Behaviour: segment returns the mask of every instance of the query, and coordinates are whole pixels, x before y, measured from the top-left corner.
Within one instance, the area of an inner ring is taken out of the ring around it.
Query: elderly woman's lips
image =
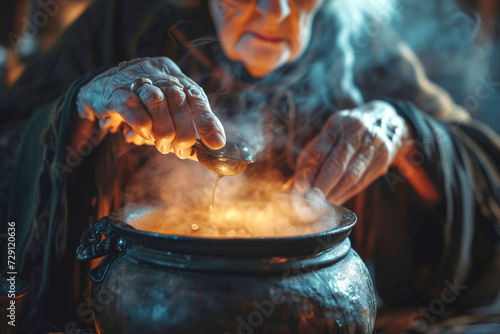
[[[280,37],[268,36],[259,34],[254,32],[253,32],[248,33],[252,35],[252,36],[264,41],[275,43],[283,42],[285,39]]]

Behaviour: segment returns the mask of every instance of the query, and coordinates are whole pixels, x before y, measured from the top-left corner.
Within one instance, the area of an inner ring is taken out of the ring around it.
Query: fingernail
[[[148,132],[150,131],[145,130],[141,130],[142,134],[142,137],[148,140],[153,141],[154,141],[154,137]]]
[[[190,146],[189,148],[181,149],[179,152],[179,158],[183,159],[187,159],[190,155],[192,151],[192,149]]]
[[[213,132],[215,133],[211,134],[209,138],[210,144],[213,148],[222,148],[225,144],[225,140],[223,136],[218,132]]]
[[[161,146],[161,150],[160,148],[161,153],[166,154],[170,153],[171,147],[168,143],[163,143]]]

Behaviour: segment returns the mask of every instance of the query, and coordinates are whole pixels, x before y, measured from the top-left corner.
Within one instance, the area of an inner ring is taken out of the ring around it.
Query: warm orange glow
[[[61,15],[61,29],[65,29],[79,17],[87,8],[90,4],[92,2],[87,0],[85,1],[74,1],[64,6],[63,15]]]
[[[18,78],[23,72],[26,66],[26,65],[21,63],[18,58],[14,50],[10,49],[6,49],[7,52],[6,57],[6,63],[5,68],[7,69],[6,74],[5,83],[9,86],[17,80]]]
[[[313,234],[334,228],[338,223],[333,209],[326,201],[323,195],[318,189],[314,189],[304,198],[300,196],[282,192],[282,182],[262,181],[253,180],[243,183],[234,177],[224,177],[221,182],[221,187],[216,198],[214,211],[210,210],[208,195],[204,204],[193,206],[189,200],[179,205],[173,205],[164,210],[155,210],[129,223],[138,229],[164,234],[200,237],[229,238],[277,237],[309,234]]]
[[[404,174],[406,178],[420,197],[427,202],[433,204],[437,203],[441,200],[441,196],[438,190],[422,166],[418,166],[414,163],[411,162],[410,154],[418,150],[415,144],[410,147],[404,152],[402,152],[400,156],[394,161],[394,165]]]

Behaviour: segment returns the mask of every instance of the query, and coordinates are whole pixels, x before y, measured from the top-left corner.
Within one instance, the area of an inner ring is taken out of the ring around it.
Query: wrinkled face
[[[218,36],[225,54],[232,60],[242,62],[249,73],[255,77],[262,77],[284,64],[296,60],[304,51],[310,39],[313,20],[315,15],[323,0],[210,0],[210,8],[213,20],[217,30]]]

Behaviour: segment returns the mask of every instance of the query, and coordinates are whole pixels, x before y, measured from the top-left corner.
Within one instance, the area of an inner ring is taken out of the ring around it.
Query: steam
[[[410,46],[417,53],[430,52],[432,57],[436,57],[439,59],[454,59],[463,57],[467,54],[477,37],[479,32],[480,19],[478,14],[472,11],[467,12],[461,9],[454,0],[434,1],[413,1],[405,0],[400,2],[398,8],[400,12],[400,19],[393,22],[393,27]]]
[[[391,38],[397,34],[420,58],[432,80],[452,74],[464,79],[462,87],[450,86],[446,80],[437,81],[446,89],[452,88],[452,95],[458,104],[474,91],[480,78],[476,73],[485,73],[484,56],[490,45],[478,43],[479,21],[476,13],[467,13],[460,9],[453,0],[436,1],[398,0],[326,0],[314,23],[311,43],[302,57],[293,64],[286,65],[263,78],[257,79],[249,77],[242,64],[232,62],[221,53],[216,54],[216,63],[226,77],[218,79],[218,89],[209,93],[210,102],[228,132],[239,135],[248,143],[254,156],[271,146],[300,153],[302,146],[286,140],[287,131],[294,131],[293,138],[306,137],[301,131],[310,128],[314,119],[319,119],[312,129],[318,132],[325,114],[362,105],[365,98],[360,88],[364,83],[358,76],[358,71],[369,68],[376,60],[388,66],[389,59],[374,59],[372,46],[395,46]],[[146,203],[167,207],[142,222],[142,227],[171,234],[229,237],[280,236],[313,233],[334,227],[338,222],[334,211],[320,192],[316,190],[304,197],[287,193],[282,186],[286,182],[278,172],[269,174],[257,179],[246,174],[222,179],[216,197],[216,220],[209,217],[210,192],[215,176],[195,162],[179,160],[172,156],[158,156],[150,161],[136,177],[127,192],[128,203]],[[193,41],[194,45],[207,47],[215,38],[208,37]],[[283,129],[268,126],[270,117],[282,124]],[[305,123],[298,126],[293,123],[296,111]],[[194,79],[201,83],[213,78],[199,77]],[[482,102],[485,106],[497,100],[492,98]],[[199,230],[190,229],[193,223],[200,226]],[[276,113],[284,103],[286,111]],[[405,73],[397,73],[396,77],[402,77]],[[388,56],[392,49],[380,57]]]
[[[184,235],[202,237],[279,237],[317,233],[332,229],[338,225],[338,219],[335,212],[318,189],[313,190],[304,196],[287,192],[282,179],[279,174],[274,173],[256,178],[243,175],[222,178],[216,193],[215,211],[210,210],[211,189],[216,175],[201,167],[198,163],[188,160],[181,160],[171,155],[165,156],[158,154],[135,177],[129,187],[127,198],[128,204],[134,204],[133,211],[137,211],[142,203],[144,207],[153,205],[159,208],[131,222],[134,227],[147,231],[175,235]]]
[[[263,78],[258,79],[250,77],[241,63],[232,62],[221,51],[217,56],[217,65],[225,74],[225,78],[220,79],[219,89],[209,94],[211,104],[228,132],[236,133],[247,140],[255,155],[264,150],[269,143],[276,143],[285,131],[295,131],[290,111],[295,109],[304,116],[305,122],[302,127],[309,130],[319,131],[321,119],[337,110],[352,108],[362,104],[364,98],[355,83],[354,65],[357,59],[353,42],[357,36],[361,35],[368,21],[374,21],[385,27],[394,11],[394,0],[374,0],[370,1],[356,0],[347,1],[327,0],[317,14],[314,22],[311,41],[305,53],[294,63],[285,65]],[[297,153],[303,148],[290,142],[282,143],[283,148]],[[270,114],[272,119],[286,130],[269,124]],[[300,130],[292,135],[300,138],[303,134]],[[311,127],[309,123],[316,119],[316,127]],[[276,112],[284,103],[284,112]],[[200,82],[207,78],[200,77],[196,80]]]
[[[498,47],[487,33],[481,29],[481,21],[478,13],[459,7],[456,1],[451,0],[437,1],[414,1],[406,0],[401,2],[400,9],[404,17],[393,24],[393,28],[399,33],[421,59],[430,78],[445,89],[452,97],[457,104],[462,106],[470,112],[472,116],[477,118],[492,126],[496,126],[496,130],[500,132],[500,124],[496,121],[498,117],[497,112],[500,99],[500,92],[496,86],[485,84],[492,73],[491,65],[494,61],[492,57],[494,49]],[[491,93],[485,97],[476,95],[477,90],[486,90]]]
[[[491,45],[487,43],[481,43],[478,14],[460,9],[455,0],[434,1],[430,0],[326,0],[315,17],[311,41],[304,55],[294,63],[286,65],[262,79],[250,78],[242,64],[230,61],[221,51],[215,54],[215,63],[227,76],[215,79],[220,81],[218,90],[210,92],[209,98],[216,114],[220,117],[228,132],[237,133],[249,143],[255,156],[282,134],[269,127],[269,113],[279,108],[281,101],[278,97],[292,95],[292,105],[277,118],[289,132],[295,130],[288,117],[290,108],[296,108],[306,123],[311,122],[324,110],[328,114],[337,110],[354,108],[365,102],[365,98],[374,98],[367,92],[362,90],[367,83],[359,74],[363,71],[373,71],[373,67],[390,67],[391,50],[383,51],[377,60],[373,52],[373,45],[391,49],[397,44],[394,39],[401,39],[419,56],[431,80],[449,91],[456,103],[462,105],[488,75],[486,56]],[[473,110],[465,104],[466,109],[477,116],[480,112],[492,107],[500,97],[497,90],[489,99],[480,101],[479,106]],[[215,36],[207,36],[191,42],[195,45],[204,45],[204,50],[210,50],[209,44],[216,41]],[[402,86],[398,79],[405,81],[404,73],[396,73],[392,85],[397,88]],[[295,145],[290,151],[299,153],[303,147],[287,142],[286,146]],[[381,96],[398,98],[387,91]],[[197,77],[196,82],[206,81],[207,77]],[[302,137],[303,133],[295,132],[294,137]],[[369,73],[362,73],[369,77]]]

